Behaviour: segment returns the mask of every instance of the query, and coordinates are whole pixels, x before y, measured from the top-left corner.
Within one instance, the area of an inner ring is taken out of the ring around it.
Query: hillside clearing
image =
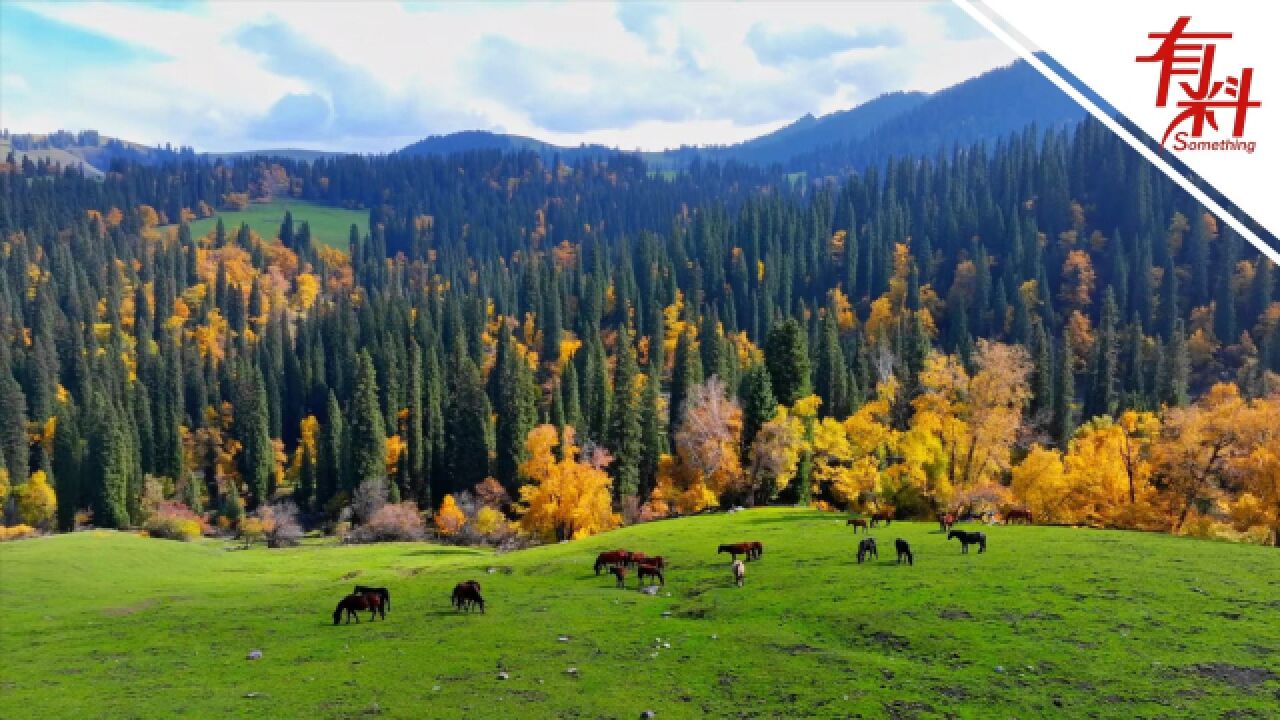
[[[44,717],[266,716],[347,717],[376,712],[388,717],[633,717],[650,708],[660,717],[1045,717],[1264,717],[1280,698],[1280,556],[1274,549],[1197,541],[1160,535],[1038,527],[991,527],[989,552],[964,556],[929,524],[899,523],[872,531],[881,546],[880,560],[859,566],[853,562],[853,538],[839,516],[801,510],[767,509],[634,526],[587,540],[498,555],[482,550],[422,544],[363,546],[308,545],[297,549],[226,552],[221,542],[187,544],[95,531],[0,546],[6,616],[3,666],[0,715],[39,705]],[[654,596],[614,589],[612,578],[590,572],[595,552],[620,546],[666,555],[672,561],[666,590]],[[329,613],[354,582],[390,586],[394,602],[387,620],[333,628]],[[765,543],[764,557],[747,565],[746,588],[733,588],[726,557],[713,554],[716,543],[751,538]],[[447,602],[455,581],[479,578],[490,607],[485,615],[458,615]],[[917,565],[895,566],[891,547],[896,536],[910,540]],[[263,660],[245,660],[250,650],[262,650]]]
[[[220,216],[228,234],[233,234],[242,222],[248,223],[251,229],[267,241],[277,238],[286,211],[292,212],[295,230],[305,221],[309,223],[313,239],[317,243],[347,251],[350,227],[354,223],[363,235],[367,231],[368,213],[364,211],[333,207],[292,199],[275,199],[268,203],[252,203],[240,211],[221,210],[213,217],[199,219],[189,223],[193,237],[201,237],[213,231]]]

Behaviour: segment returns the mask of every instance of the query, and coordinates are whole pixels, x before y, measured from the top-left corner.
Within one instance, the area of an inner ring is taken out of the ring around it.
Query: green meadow
[[[342,546],[319,538],[293,550],[239,549],[218,540],[187,544],[99,530],[0,545],[0,599],[5,609],[0,644],[0,716],[16,718],[354,718],[636,718],[649,709],[659,718],[741,717],[752,718],[1275,718],[1280,699],[1280,553],[1273,549],[1159,535],[1051,527],[988,527],[989,551],[965,555],[930,523],[898,523],[873,530],[881,557],[859,566],[854,560],[855,537],[838,514],[772,508],[648,523],[579,541],[507,553],[429,544]],[[653,597],[591,572],[596,552],[620,547],[668,556],[666,588]],[[332,626],[333,605],[356,583],[390,586],[393,606],[385,621]],[[764,557],[748,564],[745,588],[733,587],[727,556],[715,555],[718,543],[763,541]],[[449,604],[450,588],[464,578],[482,582],[487,613],[457,613]],[[895,565],[893,541],[901,536],[915,548],[915,566]]]
[[[214,231],[218,218],[222,219],[229,235],[234,233],[241,223],[248,223],[251,229],[265,239],[277,238],[286,211],[292,212],[295,230],[304,221],[308,222],[314,242],[347,251],[350,227],[354,223],[363,235],[368,230],[368,212],[328,206],[292,199],[275,199],[268,203],[252,203],[243,210],[237,211],[222,210],[212,217],[199,219],[190,223],[191,232],[196,238]]]

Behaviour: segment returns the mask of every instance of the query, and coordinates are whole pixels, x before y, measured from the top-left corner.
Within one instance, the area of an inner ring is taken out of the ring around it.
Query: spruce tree
[[[669,398],[669,413],[668,428],[673,435],[683,419],[684,405],[693,387],[703,381],[703,369],[701,359],[694,347],[694,338],[691,330],[687,330],[679,335],[675,350]]]
[[[765,363],[769,373],[773,391],[780,404],[791,406],[797,400],[810,394],[810,364],[805,333],[797,321],[789,318],[775,325],[770,329],[765,348]]]
[[[1086,414],[1090,418],[1103,415],[1110,416],[1115,414],[1117,402],[1116,382],[1117,384],[1119,342],[1117,326],[1118,320],[1118,312],[1113,291],[1109,285],[1106,293],[1100,321],[1097,332],[1092,367],[1092,380]]]
[[[773,392],[769,372],[763,363],[757,363],[748,369],[742,380],[740,393],[742,412],[742,431],[740,447],[740,456],[746,458],[760,428],[775,416],[778,404]]]
[[[494,384],[493,400],[496,418],[495,437],[495,477],[510,493],[517,494],[520,483],[517,470],[527,456],[526,439],[537,420],[537,407],[539,391],[528,363],[514,341],[509,327],[504,325],[498,341],[499,350],[496,363],[491,373]]]
[[[240,470],[248,492],[248,508],[253,509],[270,502],[274,482],[275,450],[268,429],[268,414],[261,370],[254,364],[242,360],[237,382],[238,392],[235,404],[235,434],[242,447],[239,457]]]
[[[1064,332],[1062,338],[1055,374],[1056,379],[1053,395],[1053,408],[1051,432],[1060,450],[1066,451],[1070,440],[1075,431],[1075,419],[1074,350],[1070,332]]]
[[[640,400],[637,385],[638,370],[635,351],[630,331],[623,329],[618,336],[618,346],[613,387],[613,399],[606,445],[614,456],[610,471],[614,479],[614,489],[615,501],[636,493],[639,487],[639,468],[642,434]]]
[[[386,485],[386,436],[382,413],[378,400],[378,385],[373,363],[368,350],[361,350],[357,357],[355,383],[349,412],[348,435],[350,461],[353,474],[352,488],[357,488],[367,482]]]
[[[451,363],[453,370],[452,394],[445,416],[445,440],[444,447],[447,458],[445,477],[440,477],[433,492],[434,498],[442,498],[445,494],[470,489],[489,476],[489,449],[488,439],[489,405],[479,370],[470,357],[455,350]]]

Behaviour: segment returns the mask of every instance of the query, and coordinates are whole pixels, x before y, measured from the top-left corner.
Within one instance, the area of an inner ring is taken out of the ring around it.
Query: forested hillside
[[[151,167],[120,163],[100,182],[47,164],[6,164],[0,175],[0,334],[0,433],[7,521],[70,528],[78,521],[129,527],[172,502],[236,525],[244,514],[287,497],[317,522],[390,501],[469,514],[480,497],[542,538],[581,536],[616,524],[730,503],[809,502],[843,507],[892,506],[903,516],[1026,505],[1046,520],[1274,537],[1280,511],[1279,303],[1273,301],[1274,267],[1092,121],[1043,134],[1030,130],[926,160],[901,157],[860,175],[798,184],[762,169],[700,162],[675,175],[653,173],[634,156],[551,166],[534,153],[322,158],[310,163],[257,156],[211,161],[192,157]],[[310,228],[287,217],[274,238],[224,224],[197,238],[185,222],[277,195],[368,211],[368,227],[351,227],[348,253],[312,242]]]

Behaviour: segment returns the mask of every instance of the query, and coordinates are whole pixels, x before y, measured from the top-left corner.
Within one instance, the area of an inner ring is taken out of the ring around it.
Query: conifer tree
[[[771,387],[780,404],[791,405],[798,399],[810,394],[810,364],[805,334],[799,323],[793,319],[787,319],[775,325],[770,329],[765,348],[765,361],[770,377]]]
[[[636,494],[639,487],[639,468],[642,433],[639,389],[637,385],[638,373],[635,350],[630,331],[623,329],[618,336],[618,347],[613,386],[613,400],[606,444],[613,456],[613,461],[609,469],[614,481],[614,497],[618,501],[627,496]]]
[[[386,478],[386,436],[382,413],[378,400],[378,385],[373,363],[368,350],[363,350],[358,354],[354,388],[349,413],[348,435],[350,461],[353,474],[352,488],[357,488],[366,482],[381,483],[385,486]]]

